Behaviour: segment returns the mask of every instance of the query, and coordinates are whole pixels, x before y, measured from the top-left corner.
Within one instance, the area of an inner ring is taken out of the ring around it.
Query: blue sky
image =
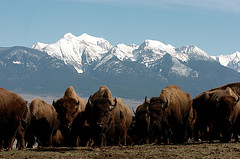
[[[188,45],[195,45],[206,52],[211,55],[226,54],[231,54],[236,51],[240,51],[240,0],[144,0],[0,0],[0,47],[21,46],[31,47],[37,41],[45,43],[54,43],[60,39],[65,34],[70,32],[76,36],[86,33],[93,36],[102,37],[109,41],[113,46],[121,43],[128,44],[140,44],[147,39],[157,40],[177,47]]]

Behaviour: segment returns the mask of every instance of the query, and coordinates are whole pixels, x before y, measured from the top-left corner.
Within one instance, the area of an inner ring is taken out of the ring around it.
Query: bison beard
[[[117,100],[115,97],[115,103],[116,104],[112,105],[109,99],[97,99],[92,102],[91,99],[92,96],[91,95],[88,101],[88,106],[92,109],[93,117],[91,124],[93,126],[93,130],[94,134],[93,137],[95,142],[93,143],[97,146],[106,146],[107,144],[107,138],[106,138],[109,128],[109,121],[111,121],[110,117],[111,115],[111,113],[116,106],[117,104]]]

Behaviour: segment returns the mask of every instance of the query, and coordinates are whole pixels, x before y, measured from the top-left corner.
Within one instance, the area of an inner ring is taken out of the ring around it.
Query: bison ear
[[[109,109],[110,107],[110,111],[114,109],[117,105],[117,98],[115,96],[114,102],[115,100],[115,104],[114,105],[110,104]],[[111,103],[111,102],[110,101],[110,103]]]

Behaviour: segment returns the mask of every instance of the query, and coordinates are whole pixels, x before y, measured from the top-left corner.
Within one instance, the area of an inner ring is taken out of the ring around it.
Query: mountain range
[[[17,46],[8,48],[0,47],[0,83],[2,87],[19,92],[38,94],[62,94],[69,85],[72,85],[80,95],[86,97],[92,94],[102,85],[108,86],[114,95],[125,98],[143,99],[145,95],[149,97],[158,96],[163,88],[170,84],[175,84],[185,91],[189,92],[193,97],[203,91],[232,82],[239,82],[240,76],[240,51],[230,55],[211,56],[196,46],[185,46],[177,48],[169,44],[167,45],[159,41],[153,40],[145,40],[142,44],[138,45],[133,44],[131,45],[120,44],[113,46],[106,39],[91,36],[87,34],[83,34],[77,37],[68,32],[58,42],[51,44],[45,44],[37,41],[31,48]]]

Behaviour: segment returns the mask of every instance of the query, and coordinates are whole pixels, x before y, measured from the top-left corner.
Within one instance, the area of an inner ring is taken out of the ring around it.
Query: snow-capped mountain
[[[157,61],[163,57],[164,55],[169,54],[174,58],[174,64],[172,67],[172,73],[178,74],[182,76],[197,76],[198,73],[185,65],[183,62],[187,62],[191,59],[200,60],[213,60],[213,58],[203,51],[195,46],[185,46],[180,48],[176,48],[169,44],[165,44],[159,41],[153,40],[146,40],[140,45],[130,45],[120,44],[114,47],[106,40],[102,38],[93,37],[85,33],[78,37],[75,36],[70,33],[66,33],[64,37],[57,42],[53,44],[45,44],[38,42],[32,46],[32,48],[47,52],[51,56],[55,57],[62,60],[67,64],[71,65],[75,68],[78,73],[83,73],[87,71],[90,65],[93,65],[93,61],[97,63],[94,68],[95,70],[100,66],[105,63],[112,58],[116,57],[122,61],[128,60],[132,61],[136,61],[140,63],[145,65],[147,68],[151,68],[158,64]]]
[[[240,72],[240,52],[236,52],[230,55],[219,55],[215,57],[214,58],[222,65],[233,69],[239,72]]]
[[[239,82],[240,77],[240,73],[227,67],[238,67],[239,52],[232,55],[226,56],[212,57],[198,47],[193,45],[177,48],[169,44],[165,44],[159,41],[153,40],[145,40],[142,44],[138,45],[133,44],[131,45],[119,44],[113,47],[107,40],[84,34],[77,37],[68,32],[60,40],[53,44],[46,44],[38,42],[30,48],[22,47],[0,48],[0,86],[13,90],[19,90],[32,93],[62,93],[70,85],[74,86],[75,90],[85,97],[87,97],[96,91],[100,85],[104,85],[108,86],[114,95],[119,97],[141,99],[145,96],[158,96],[162,89],[170,84],[175,84],[185,91],[189,92],[193,97],[203,91],[229,83],[234,82]]]
[[[108,52],[108,50],[112,48],[112,45],[106,40],[102,38],[99,38],[91,36],[87,34],[82,34],[81,36],[77,37],[71,34],[72,33],[67,33],[60,40],[53,44],[45,44],[38,42],[32,46],[32,48],[47,52],[50,56],[55,57],[59,59],[64,61],[66,64],[70,64],[71,65],[75,68],[78,73],[83,73],[84,71],[85,65],[91,65],[93,62],[101,60],[104,55]]]

